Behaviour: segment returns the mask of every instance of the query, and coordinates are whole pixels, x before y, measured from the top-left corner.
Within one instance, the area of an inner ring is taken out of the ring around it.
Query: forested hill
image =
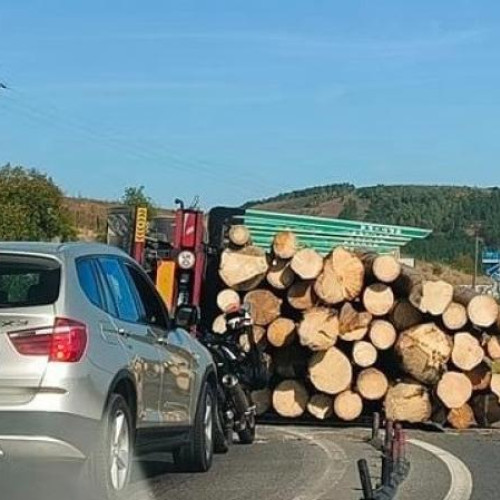
[[[408,252],[417,257],[432,261],[448,262],[459,268],[469,270],[473,264],[474,234],[477,229],[485,245],[500,249],[500,188],[482,188],[439,186],[388,186],[382,185],[360,188],[347,184],[334,184],[285,193],[269,199],[249,202],[245,206],[277,211],[334,217],[383,223],[423,227],[433,229],[433,235],[426,240],[413,243],[407,248]]]

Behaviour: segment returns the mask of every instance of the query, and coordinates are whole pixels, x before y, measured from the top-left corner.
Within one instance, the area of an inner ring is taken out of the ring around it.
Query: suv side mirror
[[[177,308],[175,316],[175,322],[176,326],[189,330],[198,324],[200,320],[200,315],[198,307],[190,305],[182,305]]]

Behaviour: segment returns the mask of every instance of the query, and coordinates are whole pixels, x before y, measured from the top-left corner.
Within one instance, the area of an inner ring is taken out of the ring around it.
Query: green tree
[[[0,169],[0,239],[4,240],[43,241],[48,241],[56,239],[67,240],[75,238],[75,232],[71,224],[69,215],[64,205],[64,197],[61,190],[50,177],[34,169],[27,169],[19,166],[13,167],[8,164]]]
[[[141,185],[142,186],[136,187],[127,187],[124,192],[124,194],[121,199],[121,203],[128,206],[137,207],[146,207],[148,210],[148,216],[149,218],[153,217],[156,213],[157,209],[152,199],[145,192],[145,187]]]

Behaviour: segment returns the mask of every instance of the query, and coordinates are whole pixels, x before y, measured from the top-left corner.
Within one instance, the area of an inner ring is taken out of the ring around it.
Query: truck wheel
[[[83,474],[85,482],[84,486],[86,493],[90,492],[90,498],[95,498],[101,500],[114,500],[122,496],[129,483],[131,472],[134,449],[134,433],[132,416],[125,399],[120,394],[113,394],[110,399],[101,424],[100,436],[96,441],[96,447],[85,463]]]
[[[214,392],[211,388],[208,383],[204,383],[198,407],[196,412],[193,432],[191,442],[178,449],[174,453],[174,462],[178,469],[185,472],[204,472],[208,470],[212,463],[214,451],[214,425],[216,406],[216,402]]]

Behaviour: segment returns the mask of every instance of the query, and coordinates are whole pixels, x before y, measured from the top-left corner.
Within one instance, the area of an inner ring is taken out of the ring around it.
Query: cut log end
[[[346,302],[341,309],[339,317],[340,329],[340,335],[343,341],[353,341],[360,340],[366,335],[370,323],[372,319],[372,315],[365,311],[359,311],[354,308],[351,303]]]
[[[427,313],[436,316],[442,315],[452,302],[453,298],[454,290],[452,285],[446,282],[439,280],[441,281],[426,281],[420,286],[413,290],[410,296],[410,301],[423,313]]]
[[[464,373],[451,371],[444,374],[438,384],[436,390],[436,394],[445,406],[449,409],[453,409],[460,408],[468,402],[472,395],[472,384],[468,377]]]
[[[247,245],[250,241],[250,233],[249,229],[245,226],[241,225],[234,225],[230,227],[228,236],[230,241],[235,245],[240,247]]]
[[[240,298],[237,292],[231,289],[224,289],[218,293],[217,298],[217,304],[220,310],[224,313],[228,312],[232,308],[240,306],[241,302]]]
[[[315,304],[317,300],[313,288],[313,282],[305,281],[298,281],[293,284],[288,290],[287,295],[287,300],[291,307],[298,310],[304,310],[311,309]]]
[[[220,334],[225,334],[227,330],[225,316],[226,315],[222,314],[218,316],[217,316],[213,322],[212,327],[212,329],[213,333]]]
[[[364,341],[356,341],[353,346],[352,357],[355,364],[360,367],[365,368],[369,367],[375,364],[377,360],[378,354],[376,348],[370,342]]]
[[[319,391],[333,395],[337,394],[347,389],[350,385],[352,381],[352,369],[350,361],[341,351],[334,347],[326,351],[314,353],[309,362],[309,376],[312,383]]]
[[[463,305],[456,302],[452,302],[447,308],[444,312],[442,317],[443,323],[447,329],[454,331],[464,328],[468,321],[467,312],[466,308]]]
[[[289,231],[284,231],[276,234],[273,241],[273,251],[276,256],[282,259],[291,259],[296,253],[298,244],[296,236],[293,232]]]
[[[334,402],[334,412],[337,417],[345,421],[353,421],[360,417],[363,409],[363,401],[359,394],[349,390],[346,390],[337,395]]]
[[[339,332],[339,321],[337,316],[330,310],[326,308],[313,308],[306,312],[303,319],[299,325],[298,330],[299,338],[301,345],[305,346],[314,351],[324,351],[330,348],[336,343]]]
[[[282,259],[274,259],[271,263],[267,276],[267,282],[274,288],[278,290],[284,290],[290,287],[295,279],[295,275],[293,271],[290,266],[289,262]]]
[[[240,291],[247,291],[256,287],[264,278],[268,269],[268,262],[265,252],[260,248],[253,246],[249,246],[238,250],[227,249],[222,252],[219,273],[222,280],[228,287]]]
[[[467,332],[461,332],[454,335],[454,342],[452,354],[452,361],[456,367],[464,371],[469,371],[480,365],[484,358],[484,351],[478,340]]]
[[[357,390],[365,400],[376,401],[382,399],[387,393],[389,386],[388,380],[385,374],[381,371],[375,368],[369,368],[361,371],[358,375],[356,383]]]
[[[468,305],[467,308],[468,315],[472,323],[478,327],[483,328],[489,328],[495,324],[499,315],[499,307],[497,302],[492,296],[486,295],[478,295],[471,300]]]
[[[300,417],[305,411],[309,397],[308,393],[304,386],[299,382],[295,380],[285,380],[276,387],[273,393],[272,400],[273,406],[277,413],[283,417],[292,418]]]
[[[455,429],[460,430],[465,430],[477,424],[476,423],[474,413],[470,405],[469,404],[465,404],[459,408],[452,409],[449,413],[447,419],[448,423]]]
[[[391,310],[394,305],[394,295],[392,289],[387,285],[380,283],[375,283],[366,288],[363,294],[363,303],[367,311],[373,315],[379,317],[387,315]]]
[[[497,361],[495,360],[500,360],[500,337],[496,335],[494,336],[493,336],[487,341],[486,348],[488,355],[492,360]]]
[[[295,323],[291,319],[285,318],[278,318],[269,325],[267,332],[267,337],[270,344],[276,347],[282,347],[288,345],[293,341],[295,333]]]
[[[249,306],[252,317],[255,324],[261,326],[266,326],[279,317],[281,308],[282,301],[271,292],[264,289],[258,289],[247,293],[244,299],[244,303]]]
[[[309,413],[319,420],[324,420],[331,417],[333,414],[333,397],[323,394],[316,394],[312,396],[307,405],[307,409]]]
[[[473,391],[483,391],[489,389],[492,375],[490,368],[487,365],[483,363],[473,369],[473,370],[465,372],[465,374],[470,380],[472,385]]]
[[[392,347],[395,342],[397,337],[397,333],[394,327],[390,322],[383,320],[375,320],[371,325],[369,335],[370,340],[375,347],[380,350],[386,350]]]
[[[323,269],[323,257],[312,248],[305,248],[295,253],[291,261],[290,265],[294,273],[304,280],[311,280],[317,278]]]
[[[401,265],[399,261],[392,255],[382,255],[376,257],[373,263],[372,271],[375,278],[381,282],[386,283],[392,283],[397,280],[401,273]]]
[[[391,420],[396,421],[414,423],[420,423],[428,421],[432,414],[432,406],[428,391],[424,386],[416,383],[399,383],[389,389],[384,402],[384,406],[386,417]]]

